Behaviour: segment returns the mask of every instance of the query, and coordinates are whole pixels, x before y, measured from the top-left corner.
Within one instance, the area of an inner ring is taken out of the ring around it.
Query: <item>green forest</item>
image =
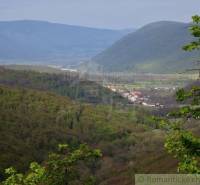
[[[69,97],[74,100],[87,103],[104,104],[123,104],[129,102],[118,94],[113,92],[94,82],[87,80],[84,76],[82,77],[75,73],[68,73],[58,74],[54,72],[48,73],[37,72],[29,70],[13,70],[7,69],[3,67],[0,67],[0,84],[3,84],[13,86],[17,86],[21,87],[53,92],[60,95]]]
[[[175,171],[176,167],[176,162],[171,159],[172,163],[162,167],[157,166],[153,161],[158,160],[164,164],[167,158],[170,158],[163,148],[164,132],[159,130],[154,133],[153,129],[154,125],[150,125],[148,121],[148,115],[146,115],[146,124],[144,120],[140,120],[139,110],[125,110],[114,108],[109,105],[91,105],[74,102],[65,97],[59,96],[49,92],[43,92],[21,88],[1,86],[0,90],[1,116],[1,152],[0,156],[1,170],[1,177],[4,178],[4,169],[13,166],[18,170],[23,172],[27,170],[31,162],[35,161],[41,164],[48,156],[49,152],[56,152],[59,144],[67,144],[73,148],[77,148],[81,144],[86,143],[91,147],[100,149],[103,154],[97,169],[97,177],[102,181],[112,181],[112,177],[119,173],[120,175],[125,174],[124,178],[128,180],[134,171],[147,170],[146,165],[150,163],[149,168],[158,172],[161,171],[166,172],[170,170]],[[135,169],[136,163],[141,164]],[[133,164],[129,164],[131,160]],[[161,152],[157,153],[158,149]]]
[[[164,116],[157,116],[153,114],[151,110],[143,108],[140,106],[130,106],[127,99],[94,82],[88,80],[73,73],[56,74],[22,70],[15,70],[7,69],[2,66],[0,70],[0,179],[0,185],[110,185],[134,184],[134,174],[144,173],[158,174],[167,173],[185,173],[200,174],[200,127],[199,123],[200,115],[200,92],[199,81],[176,92],[176,99],[180,106],[175,107]],[[194,23],[190,30],[196,40],[182,48],[187,51],[192,51],[200,48],[200,16],[193,16]]]

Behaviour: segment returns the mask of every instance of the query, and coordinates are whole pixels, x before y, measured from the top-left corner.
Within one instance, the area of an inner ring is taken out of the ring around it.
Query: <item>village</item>
[[[160,98],[158,97],[156,102],[156,100],[155,95],[156,97],[156,93],[149,94],[142,89],[130,89],[124,88],[111,84],[104,86],[114,92],[119,93],[122,97],[127,98],[130,102],[131,104],[136,105],[141,105],[147,107],[164,108],[165,106],[165,105],[160,103],[159,100]],[[171,91],[175,91],[176,89],[175,87],[171,88],[162,88],[156,87],[151,90],[156,91],[158,91],[163,90],[171,92]]]

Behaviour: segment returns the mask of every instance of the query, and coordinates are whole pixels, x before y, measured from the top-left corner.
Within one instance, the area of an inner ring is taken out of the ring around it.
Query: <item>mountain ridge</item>
[[[24,20],[19,20],[15,21],[0,21],[0,61],[11,61],[11,63],[17,63],[20,61],[41,61],[44,63],[53,63],[50,61],[66,64],[71,60],[76,61],[74,60],[86,59],[96,55],[98,53],[112,44],[123,36],[127,34],[127,30],[122,30],[102,29],[86,27],[46,22],[47,21]]]
[[[137,72],[156,73],[175,72],[180,69],[183,70],[183,67],[187,68],[191,66],[192,64],[186,61],[194,60],[200,56],[197,52],[190,53],[182,51],[182,46],[192,41],[192,37],[188,30],[190,23],[185,23],[169,21],[159,21],[146,25],[138,30],[125,36],[110,47],[94,57],[92,60],[93,61],[98,64],[106,71],[132,71]]]

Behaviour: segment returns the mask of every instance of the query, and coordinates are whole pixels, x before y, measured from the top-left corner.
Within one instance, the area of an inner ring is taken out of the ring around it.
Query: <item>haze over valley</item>
[[[159,180],[159,185],[167,185],[161,180],[186,179],[195,183],[200,172],[200,39],[200,1],[170,0],[166,1],[158,0],[72,0],[36,0],[32,1],[22,0],[15,1],[9,0],[0,0],[0,7],[0,177],[0,185],[143,185],[155,183],[152,179]]]
[[[196,52],[188,53],[182,50],[182,46],[191,41],[192,41],[192,37],[188,31],[190,24],[177,22],[164,21],[151,23],[137,30],[132,29],[116,30],[112,30],[91,28],[52,23],[40,21],[30,21],[20,21],[0,22],[0,60],[2,64],[22,64],[51,65],[77,69],[78,70],[95,71],[127,72],[146,73],[179,73],[183,71],[187,68],[192,68],[196,65],[194,63],[198,58],[200,53]],[[192,60],[193,62],[187,62]]]
[[[70,63],[73,65],[82,60],[87,60],[105,49],[110,46],[116,41],[125,35],[131,30],[119,30],[99,29],[77,26],[73,26],[61,24],[52,23],[43,21],[33,21],[26,20],[22,21],[18,21],[0,22],[0,59],[1,63],[15,63],[38,64],[59,64],[66,65]]]

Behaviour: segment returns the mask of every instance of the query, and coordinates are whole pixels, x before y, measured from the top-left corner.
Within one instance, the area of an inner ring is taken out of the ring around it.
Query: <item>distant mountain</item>
[[[193,65],[192,61],[194,61],[198,58],[200,58],[200,52],[193,52],[189,53],[182,50],[182,46],[193,40],[188,30],[190,24],[175,22],[163,21],[149,24],[136,31],[133,33],[129,34],[117,42],[112,46],[96,56],[92,60],[106,71],[130,71],[139,72],[160,73],[179,72],[187,68],[189,68]]]
[[[52,23],[40,21],[35,21],[26,20],[22,21],[18,21],[0,22],[0,63],[8,63],[10,60],[10,63],[21,62],[34,61],[51,63],[51,61],[55,61],[59,63],[65,63],[70,60],[75,61],[81,59],[86,59],[96,55],[97,54],[113,44],[113,43],[127,34],[128,30],[117,30],[99,29],[77,26],[66,25],[62,24]]]

